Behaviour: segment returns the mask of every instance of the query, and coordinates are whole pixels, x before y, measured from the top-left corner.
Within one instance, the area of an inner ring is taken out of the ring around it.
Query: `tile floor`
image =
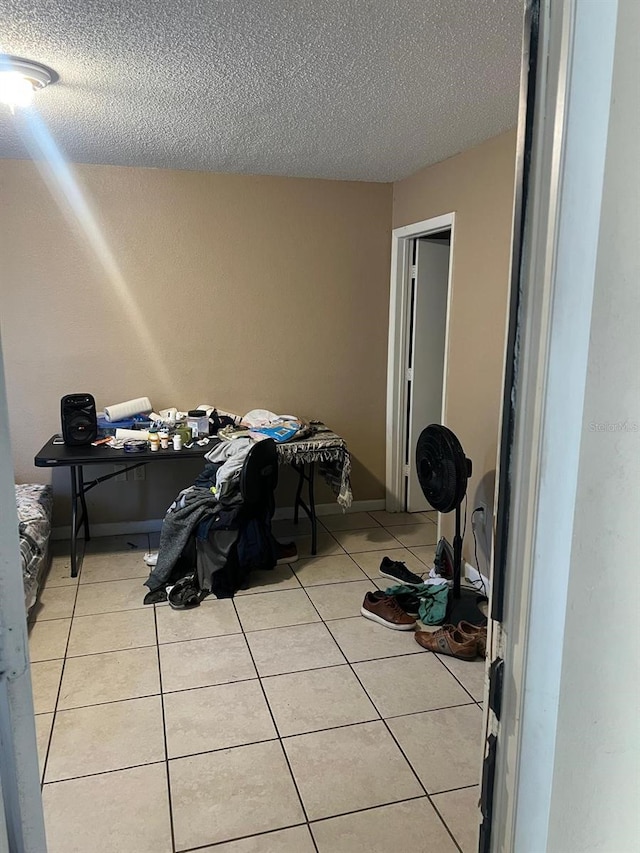
[[[168,853],[195,850],[223,853],[346,853],[403,849],[422,853],[476,850],[484,665],[436,656],[420,649],[410,633],[392,631],[360,617],[359,610],[365,591],[387,583],[377,572],[384,553],[422,574],[432,558],[437,529],[430,514],[405,516],[375,512],[323,517],[317,557],[310,557],[308,528],[283,521],[274,523],[274,531],[283,541],[298,533],[299,562],[255,577],[252,587],[232,600],[206,600],[197,611],[175,612],[165,604],[143,607],[143,581],[148,573],[141,554],[154,544],[147,536],[119,537],[88,542],[78,581],[69,578],[69,558],[59,549],[31,620],[30,642],[38,740],[49,853]]]

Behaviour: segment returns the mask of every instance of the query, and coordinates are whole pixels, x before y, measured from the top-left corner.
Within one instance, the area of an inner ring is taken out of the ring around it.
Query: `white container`
[[[177,451],[182,450],[182,436],[178,433],[174,434],[172,439],[173,443],[173,449]]]
[[[209,419],[205,410],[192,410],[187,413],[187,426],[192,427],[192,434],[194,438],[209,435]]]

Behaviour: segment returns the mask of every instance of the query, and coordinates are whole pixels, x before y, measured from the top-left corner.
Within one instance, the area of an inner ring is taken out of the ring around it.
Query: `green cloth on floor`
[[[421,584],[416,586],[398,585],[387,588],[385,594],[393,596],[403,594],[415,595],[420,600],[418,611],[420,621],[426,625],[441,625],[445,619],[448,603],[449,587],[446,582],[434,584]]]

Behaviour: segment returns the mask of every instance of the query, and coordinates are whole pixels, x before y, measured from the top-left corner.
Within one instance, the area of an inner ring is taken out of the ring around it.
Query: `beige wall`
[[[59,430],[59,399],[68,392],[92,391],[99,406],[147,394],[157,409],[171,405],[186,408],[205,402],[242,413],[257,406],[324,420],[345,436],[353,456],[353,488],[356,501],[384,498],[386,374],[391,223],[395,227],[456,211],[447,408],[447,423],[459,436],[474,465],[469,502],[492,501],[498,429],[509,262],[515,133],[508,133],[394,184],[326,181],[98,166],[74,166],[71,173],[89,207],[75,217],[50,178],[25,161],[0,161],[0,320],[6,364],[12,441],[17,481],[48,481],[52,472],[33,468],[33,456],[48,436]],[[91,502],[96,522],[159,518],[175,493],[199,466],[195,464],[170,470],[147,468],[147,483],[109,483],[92,493]],[[59,499],[67,493],[67,475],[58,470],[52,477]],[[291,504],[292,480],[285,473],[278,503]],[[66,522],[66,502],[57,500],[56,524]],[[318,500],[331,500],[321,489]]]
[[[509,279],[515,158],[515,131],[510,131],[450,159],[427,168],[394,185],[393,224],[395,228],[452,212],[456,214],[453,253],[452,290],[446,408],[446,423],[458,436],[474,467],[469,489],[469,513],[480,500],[492,507],[498,439]],[[472,559],[467,536],[466,548],[467,558]]]
[[[99,406],[147,394],[157,409],[172,405],[185,409],[204,401],[242,414],[255,406],[324,420],[344,436],[354,457],[353,486],[356,500],[379,499],[384,495],[386,362],[392,185],[95,166],[74,166],[72,175],[95,214],[96,229],[85,210],[80,224],[64,214],[35,167],[24,161],[0,161],[0,320],[5,357],[12,443],[17,481],[48,481],[51,472],[33,467],[33,455],[59,427],[59,400],[65,393],[92,391]],[[191,471],[176,470],[165,476],[151,466],[147,483],[112,483],[98,489],[91,497],[96,522],[159,517]],[[66,474],[54,472],[56,493],[66,493]],[[290,481],[278,501],[291,504]],[[58,502],[57,523],[66,523],[63,503]]]

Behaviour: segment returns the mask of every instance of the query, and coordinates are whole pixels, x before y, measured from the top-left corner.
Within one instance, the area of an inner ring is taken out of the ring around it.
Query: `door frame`
[[[11,452],[2,344],[0,339],[0,822],[0,852],[7,849],[13,853],[45,853],[46,844],[38,761],[23,582],[22,576],[15,495],[13,461]]]
[[[482,851],[538,851],[547,849],[554,782],[557,725],[561,693],[572,676],[563,669],[565,618],[570,605],[569,581],[593,302],[615,45],[617,0],[588,4],[573,0],[526,0],[527,28],[533,27],[532,54],[522,65],[532,73],[525,124],[521,117],[519,147],[528,175],[521,187],[523,219],[516,234],[503,406],[491,612],[492,620],[491,657],[505,660],[499,711],[485,712],[485,732],[496,736],[495,766],[483,775],[483,797],[491,806]]]
[[[451,212],[419,222],[397,228],[392,231],[391,271],[387,376],[385,509],[390,513],[404,510],[404,470],[403,447],[407,419],[406,370],[405,364],[408,342],[410,300],[409,295],[411,260],[409,250],[411,240],[450,230],[449,263],[448,277],[441,422],[445,423],[453,270],[453,257],[455,222],[455,213]]]

